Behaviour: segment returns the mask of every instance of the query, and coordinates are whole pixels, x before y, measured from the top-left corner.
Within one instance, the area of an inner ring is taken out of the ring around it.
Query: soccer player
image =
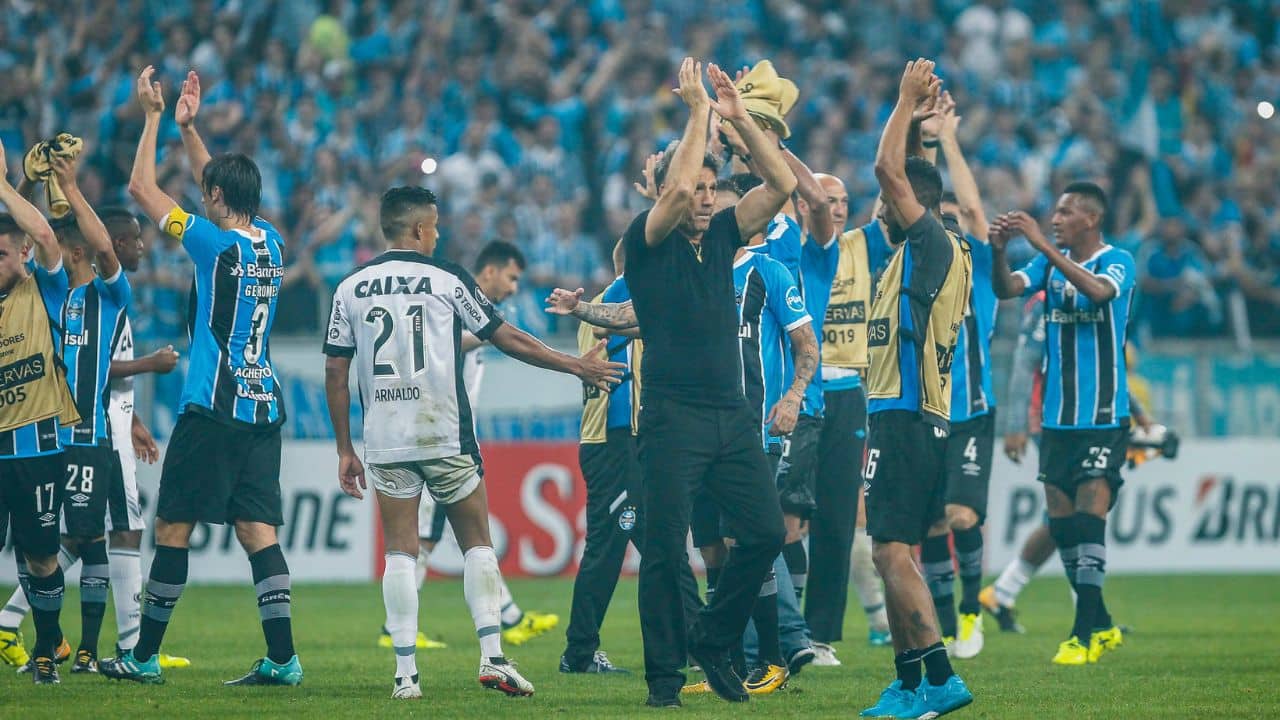
[[[915,565],[911,547],[922,542],[929,527],[943,517],[944,461],[952,398],[948,384],[952,354],[970,293],[970,260],[963,240],[943,226],[940,210],[942,183],[937,168],[921,157],[908,157],[909,145],[918,145],[919,129],[913,113],[933,108],[941,81],[933,74],[934,62],[920,59],[907,63],[900,84],[898,101],[884,128],[876,158],[875,173],[882,191],[881,216],[897,249],[878,284],[868,327],[870,363],[868,390],[869,429],[864,473],[868,531],[873,540],[873,559],[886,584],[886,600],[896,658],[897,679],[884,690],[876,704],[862,712],[863,716],[936,717],[971,703],[973,697],[961,679],[953,672],[940,636],[930,595]]]
[[[387,553],[383,584],[387,621],[397,654],[393,698],[421,698],[415,654],[418,600],[414,582],[418,544],[419,496],[425,488],[445,510],[464,555],[464,590],[480,643],[479,682],[510,695],[532,695],[534,688],[503,655],[500,632],[500,573],[489,533],[487,500],[469,403],[463,384],[461,346],[463,329],[528,364],[575,375],[603,390],[620,378],[622,365],[591,358],[605,343],[581,359],[558,353],[502,320],[465,269],[430,257],[436,247],[438,212],[435,195],[424,188],[398,187],[383,194],[379,224],[392,249],[353,272],[336,288],[326,340],[326,395],[339,453],[339,475],[343,491],[359,499],[367,487],[364,465],[355,453],[349,430],[350,394],[348,379],[353,359],[358,363],[359,390],[364,414],[365,457],[378,499]]]
[[[874,271],[886,261],[889,249],[878,218],[861,227],[844,231],[848,218],[848,193],[842,180],[828,174],[817,174],[838,233],[838,257],[829,295],[822,338],[822,377],[824,420],[818,446],[817,505],[810,535],[810,551],[815,587],[806,608],[806,618],[815,637],[816,666],[839,666],[832,643],[842,640],[848,581],[852,578],[868,621],[868,641],[873,646],[889,645],[890,635],[882,584],[872,560],[871,540],[867,537],[860,474],[866,431],[866,399],[864,383],[868,367],[867,322],[872,297]]]
[[[33,610],[36,639],[31,660],[35,684],[57,684],[56,650],[62,639],[59,620],[64,592],[64,577],[59,562],[59,527],[65,471],[59,430],[82,422],[61,364],[62,316],[70,286],[57,237],[44,216],[7,181],[4,147],[0,144],[0,201],[9,212],[0,215],[0,345],[14,365],[0,388],[0,513],[7,514],[11,525],[21,585]],[[16,665],[24,654],[17,624],[0,623],[0,641],[5,661]],[[30,247],[27,237],[34,243],[34,266],[29,268],[23,259]]]
[[[973,276],[968,306],[959,329],[951,370],[951,424],[944,467],[946,488],[945,517],[933,526],[921,548],[921,564],[934,601],[944,642],[955,657],[964,659],[976,656],[983,649],[982,610],[978,597],[981,590],[983,546],[982,525],[985,518],[995,433],[995,397],[992,384],[990,344],[995,325],[997,305],[991,282],[992,253],[988,242],[988,227],[978,188],[956,138],[960,118],[949,93],[942,93],[938,114],[922,123],[926,151],[925,158],[933,162],[940,144],[954,185],[954,193],[943,193],[942,214],[956,219],[969,244]],[[962,590],[958,620],[954,595],[955,567],[958,563]],[[951,554],[951,539],[954,538],[955,558]]]
[[[1106,608],[1102,591],[1105,574],[1106,517],[1123,482],[1119,472],[1126,455],[1130,414],[1124,351],[1128,317],[1135,280],[1135,264],[1129,252],[1105,244],[1100,227],[1108,207],[1105,193],[1095,183],[1079,182],[1066,186],[1050,219],[1057,245],[1048,242],[1034,219],[1021,211],[1000,216],[993,225],[994,285],[998,297],[1007,298],[1042,290],[1046,291],[1046,368],[1039,480],[1044,484],[1050,531],[1077,596],[1075,623],[1053,659],[1054,664],[1083,665],[1096,660],[1123,641]],[[1023,235],[1040,254],[1021,270],[1011,273],[1003,251],[1009,238]]]
[[[483,248],[474,265],[474,278],[477,285],[492,303],[499,304],[517,292],[520,278],[525,267],[525,258],[519,249],[506,242],[494,241]],[[502,633],[504,642],[520,645],[556,627],[559,621],[558,615],[531,610],[525,611],[516,603],[504,579],[501,588]],[[419,515],[419,547],[416,574],[417,587],[420,593],[425,582],[431,553],[443,537],[447,519],[444,512],[439,509],[429,493],[422,493]],[[470,405],[474,412],[478,404],[484,366],[479,348],[483,343],[464,330],[462,344],[464,355],[463,378]],[[447,644],[429,638],[419,630],[415,646],[420,649],[443,649]],[[394,647],[390,633],[384,628],[379,640],[379,646],[390,649]]]
[[[639,515],[643,490],[635,439],[640,405],[640,376],[643,341],[634,333],[609,338],[609,359],[626,364],[628,369],[621,382],[605,394],[585,383],[578,458],[587,490],[586,533],[583,552],[574,584],[566,645],[559,662],[559,672],[601,674],[630,672],[613,664],[600,648],[599,631],[613,596],[629,542],[642,549]],[[623,302],[631,298],[624,278],[625,258],[620,241],[615,247],[613,257],[616,279],[594,300],[608,302]],[[588,352],[597,342],[592,325],[582,321],[578,333],[579,352]]]
[[[136,480],[136,461],[140,459],[149,464],[159,460],[159,450],[149,430],[134,409],[134,376],[145,373],[168,374],[176,368],[180,355],[169,345],[136,360],[131,324],[127,312],[112,355],[107,413],[115,454],[107,498],[110,581],[117,625],[116,656],[136,646],[141,620],[141,598],[142,582],[140,556],[142,531],[145,527]],[[117,259],[126,272],[137,273],[144,250],[139,222],[131,210],[117,206],[102,208],[98,213],[110,236]],[[189,667],[189,659],[160,653],[159,662],[163,669]]]
[[[304,676],[292,638],[290,575],[275,529],[283,523],[279,475],[283,402],[270,357],[270,334],[283,275],[283,238],[269,222],[257,217],[262,183],[258,168],[249,157],[233,153],[210,157],[194,126],[200,100],[198,78],[190,72],[176,105],[175,116],[194,176],[199,180],[207,218],[185,212],[156,182],[156,141],[164,101],[159,82],[152,82],[154,68],[147,66],[138,77],[136,92],[146,117],[129,184],[130,194],[162,231],[180,240],[195,265],[195,302],[192,309],[190,365],[180,401],[179,416],[164,457],[155,522],[156,548],[147,584],[138,641],[134,648],[100,664],[104,676],[153,684],[163,681],[157,654],[187,578],[190,537],[196,522],[234,523],[236,536],[249,559],[267,651],[243,677],[227,682],[234,685],[298,685]]]

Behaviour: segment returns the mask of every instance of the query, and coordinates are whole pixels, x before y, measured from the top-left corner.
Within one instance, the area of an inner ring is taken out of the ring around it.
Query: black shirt
[[[643,395],[665,397],[691,404],[728,407],[744,402],[738,336],[738,317],[733,276],[733,259],[742,243],[733,207],[715,214],[701,240],[701,261],[685,234],[676,229],[656,248],[645,243],[645,225],[650,211],[639,213],[624,235],[627,283],[644,341]]]

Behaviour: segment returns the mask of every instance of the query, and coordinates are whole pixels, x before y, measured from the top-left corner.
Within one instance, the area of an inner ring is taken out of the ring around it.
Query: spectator
[[[1221,308],[1210,282],[1208,263],[1201,252],[1190,240],[1187,224],[1181,216],[1165,217],[1160,223],[1157,236],[1149,241],[1139,259],[1139,284],[1145,299],[1142,321],[1154,337],[1184,337],[1198,335],[1215,328],[1221,321]]]

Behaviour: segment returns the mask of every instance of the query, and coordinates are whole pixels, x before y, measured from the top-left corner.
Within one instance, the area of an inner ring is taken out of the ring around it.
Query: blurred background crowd
[[[633,189],[646,157],[681,132],[686,112],[670,90],[680,58],[689,54],[734,67],[768,58],[802,89],[789,144],[813,168],[842,176],[851,191],[851,222],[867,220],[876,191],[871,165],[880,130],[894,102],[902,63],[909,57],[932,56],[963,114],[960,137],[991,213],[1023,208],[1046,218],[1057,189],[1077,178],[1100,180],[1113,195],[1108,238],[1136,253],[1141,277],[1137,337],[1280,336],[1280,118],[1270,117],[1280,100],[1280,4],[1269,0],[1062,0],[894,0],[858,3],[817,0],[546,0],[123,0],[107,3],[72,0],[8,0],[0,22],[0,131],[14,176],[26,146],[64,129],[82,136],[89,147],[81,184],[93,202],[122,202],[141,124],[132,84],[141,66],[155,64],[171,106],[188,67],[201,73],[204,96],[199,126],[212,151],[248,152],[264,173],[262,215],[275,222],[289,242],[289,269],[275,333],[313,335],[321,328],[333,285],[354,266],[382,250],[376,207],[381,190],[396,184],[425,184],[442,197],[442,255],[468,265],[487,240],[504,239],[524,249],[529,265],[511,314],[532,331],[551,332],[538,308],[552,286],[598,288],[612,278],[608,249],[646,201]],[[181,248],[150,230],[135,331],[152,342],[181,336],[191,269]],[[200,207],[170,112],[161,133],[160,183],[189,210]]]

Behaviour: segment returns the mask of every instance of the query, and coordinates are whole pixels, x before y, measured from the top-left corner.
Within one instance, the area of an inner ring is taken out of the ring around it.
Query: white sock
[[[995,582],[994,588],[998,603],[1007,607],[1013,607],[1019,594],[1034,575],[1037,569],[1035,565],[1026,562],[1020,557],[1016,557],[1005,568]]]
[[[851,575],[854,586],[862,604],[871,629],[885,633],[889,628],[882,581],[875,568],[872,555],[872,542],[864,528],[856,528],[851,555]]]
[[[19,586],[10,597],[0,612],[0,627],[19,627],[31,608],[23,588]],[[65,548],[59,548],[58,562],[61,569],[65,572],[78,561],[78,557]]]
[[[480,645],[481,655],[486,658],[502,657],[501,638],[501,622],[503,602],[503,592],[506,588],[500,573],[496,555],[492,547],[478,545],[468,550],[464,556],[464,595],[472,615]]]
[[[140,559],[140,550],[124,548],[109,550],[110,585],[112,590],[118,635],[117,644],[122,650],[130,650],[134,648],[138,640],[140,625],[140,598],[142,586],[142,579]]]
[[[422,591],[428,571],[430,551],[420,548],[416,561],[415,576],[416,588],[418,592]]]
[[[524,614],[522,610],[516,603],[504,579],[499,576],[500,592],[501,624],[503,628],[507,628],[512,627],[520,623],[523,618]]]
[[[414,583],[417,562],[415,557],[397,552],[390,552],[385,555],[385,568],[382,582],[383,596],[386,613],[386,627],[391,637],[396,656],[396,677],[410,677],[417,674],[416,653],[418,598]]]

